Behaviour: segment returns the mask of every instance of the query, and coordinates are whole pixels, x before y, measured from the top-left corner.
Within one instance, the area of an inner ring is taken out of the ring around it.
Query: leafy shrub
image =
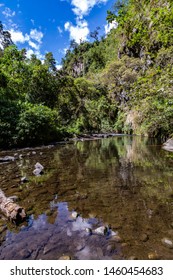
[[[58,114],[54,111],[47,107],[42,105],[32,105],[28,102],[23,108],[23,109],[20,114],[19,119],[17,126],[17,129],[16,144],[25,145],[31,145],[44,144],[49,143],[49,142],[58,140],[61,136],[61,133],[59,128],[58,127]]]

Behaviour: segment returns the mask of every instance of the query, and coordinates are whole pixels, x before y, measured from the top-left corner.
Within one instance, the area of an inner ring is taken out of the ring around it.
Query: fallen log
[[[26,214],[24,209],[20,206],[14,202],[12,198],[7,198],[2,190],[0,188],[0,211],[12,222],[16,224],[18,224],[22,222],[26,219]]]

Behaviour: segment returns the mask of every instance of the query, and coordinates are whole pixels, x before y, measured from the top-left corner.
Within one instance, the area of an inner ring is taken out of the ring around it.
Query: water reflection
[[[91,229],[99,225],[99,221],[96,219],[83,219],[80,215],[74,218],[71,212],[69,212],[67,203],[57,203],[57,214],[53,224],[49,223],[47,215],[43,214],[39,215],[37,219],[32,216],[29,217],[28,226],[23,226],[18,234],[8,231],[6,234],[6,241],[1,245],[0,252],[1,259],[57,259],[66,254],[74,259],[107,259],[111,258],[107,251],[106,247],[111,239],[111,234],[108,236],[91,235],[86,229],[90,228]],[[116,255],[119,247],[117,246],[113,253]],[[55,204],[54,209],[55,211]]]
[[[163,237],[173,240],[173,154],[163,150],[159,144],[145,138],[125,136],[93,141],[78,142],[61,146],[47,150],[43,150],[35,155],[31,156],[24,153],[22,165],[20,167],[18,162],[8,164],[6,176],[0,166],[0,174],[2,181],[2,188],[7,195],[17,195],[20,201],[30,215],[29,225],[21,230],[17,229],[8,225],[8,231],[0,248],[0,258],[57,259],[65,253],[75,259],[127,259],[133,256],[139,259],[148,259],[152,254],[162,259],[173,259],[172,251],[161,243]],[[105,236],[89,235],[84,228],[96,228],[105,224],[111,226],[113,231],[118,231],[120,238],[116,240],[115,244],[110,246],[111,238]],[[44,176],[35,179],[32,174],[32,169],[37,160],[46,167]],[[29,183],[22,185],[15,179],[21,172],[31,179]],[[74,220],[70,215],[75,211],[81,215]],[[11,185],[16,186],[11,189]]]

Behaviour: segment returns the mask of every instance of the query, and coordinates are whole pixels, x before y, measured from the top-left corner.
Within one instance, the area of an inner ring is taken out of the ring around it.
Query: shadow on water
[[[1,215],[0,224],[0,259],[58,259],[64,255],[74,259],[173,259],[173,250],[170,242],[173,240],[173,154],[162,150],[160,145],[155,141],[139,137],[120,136],[112,138],[90,141],[79,142],[48,148],[33,150],[24,150],[17,153],[23,153],[16,161],[0,166],[1,188],[7,196],[17,196],[19,202],[26,210],[29,216],[28,223],[18,227],[11,225]],[[35,162],[39,162],[45,167],[44,175],[35,178],[32,173]],[[112,228],[109,233],[98,234],[97,229],[108,225]],[[30,181],[21,184],[21,179],[25,175]]]

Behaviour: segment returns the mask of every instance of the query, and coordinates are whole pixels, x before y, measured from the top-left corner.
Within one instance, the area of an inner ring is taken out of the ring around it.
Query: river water
[[[17,196],[19,205],[24,207],[28,215],[28,220],[23,224],[18,226],[11,224],[0,214],[0,259],[57,259],[61,258],[80,259],[173,259],[173,250],[171,244],[173,237],[173,153],[164,151],[156,141],[145,138],[126,136],[118,136],[111,138],[88,141],[82,141],[34,149],[27,149],[16,151],[0,152],[0,157],[7,155],[11,156],[15,155],[17,159],[13,162],[0,164],[0,187],[6,196]],[[39,177],[33,175],[34,165],[38,162],[44,166],[44,174]],[[24,175],[28,178],[28,182],[22,184],[21,179]],[[104,227],[109,230],[100,233]]]

